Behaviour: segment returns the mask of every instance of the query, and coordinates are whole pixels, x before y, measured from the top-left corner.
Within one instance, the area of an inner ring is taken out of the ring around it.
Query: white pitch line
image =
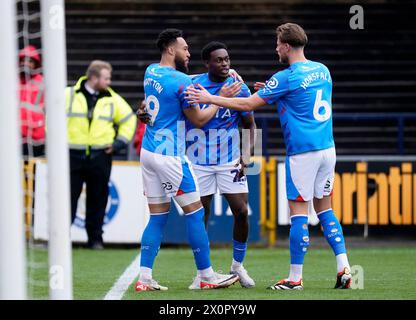
[[[140,263],[140,252],[138,255],[126,269],[124,272],[114,284],[112,288],[108,292],[104,298],[104,300],[121,300],[124,294],[128,289],[130,285],[138,275],[140,270],[139,261]]]

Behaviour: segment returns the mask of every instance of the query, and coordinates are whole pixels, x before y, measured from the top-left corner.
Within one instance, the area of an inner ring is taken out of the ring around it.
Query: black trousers
[[[75,220],[78,200],[82,191],[83,183],[86,182],[86,229],[88,237],[88,243],[91,244],[95,242],[102,242],[102,236],[103,232],[102,228],[104,220],[109,191],[108,184],[111,172],[112,160],[112,156],[105,153],[104,150],[91,150],[91,154],[86,157],[85,150],[70,150],[70,169],[71,191],[71,208],[72,222]]]
[[[22,149],[23,155],[26,160],[29,155],[32,157],[41,157],[45,155],[45,145],[31,145],[27,143],[23,143],[25,144],[22,144]]]

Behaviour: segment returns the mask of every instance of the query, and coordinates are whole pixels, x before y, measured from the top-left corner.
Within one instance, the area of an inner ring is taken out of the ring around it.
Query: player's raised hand
[[[191,104],[211,104],[211,95],[201,84],[197,84],[197,88],[193,86],[188,86],[186,91],[185,94],[185,99]]]
[[[235,69],[229,69],[229,76],[230,76],[236,80],[240,82],[244,82],[242,77],[239,75]]]
[[[254,86],[255,91],[259,91],[258,90],[265,87],[266,85],[266,83],[262,82],[256,82],[255,81]]]
[[[140,103],[138,109],[144,110],[146,107],[146,102],[144,98]]]
[[[246,169],[248,166],[244,161],[243,156],[240,156],[239,163],[238,161],[235,165],[235,167],[237,167],[239,171],[237,177],[237,181],[240,181],[246,174]]]
[[[223,85],[220,91],[220,96],[225,97],[234,97],[238,95],[241,91],[242,82],[237,82],[239,81],[232,83],[231,85],[227,84],[227,83]]]
[[[148,124],[151,120],[151,115],[145,110],[146,106],[145,100],[142,100],[140,104],[136,113],[137,116],[139,120],[140,121],[145,124]]]

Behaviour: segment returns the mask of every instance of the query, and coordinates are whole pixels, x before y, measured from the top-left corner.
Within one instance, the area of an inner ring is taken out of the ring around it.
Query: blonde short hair
[[[112,67],[111,64],[105,61],[99,60],[95,60],[91,62],[87,70],[86,74],[88,79],[89,79],[93,76],[97,77],[98,78],[100,77],[101,71],[102,69],[106,69],[110,71],[111,72],[112,71]]]

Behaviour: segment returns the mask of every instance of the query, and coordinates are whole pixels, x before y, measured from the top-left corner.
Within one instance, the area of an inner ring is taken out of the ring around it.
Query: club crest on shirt
[[[157,68],[152,68],[149,70],[149,74],[150,74],[156,77],[162,77],[162,75],[157,73],[156,73],[155,69]]]
[[[268,81],[267,82],[267,87],[271,89],[273,89],[277,88],[279,83],[277,79],[273,77]]]

